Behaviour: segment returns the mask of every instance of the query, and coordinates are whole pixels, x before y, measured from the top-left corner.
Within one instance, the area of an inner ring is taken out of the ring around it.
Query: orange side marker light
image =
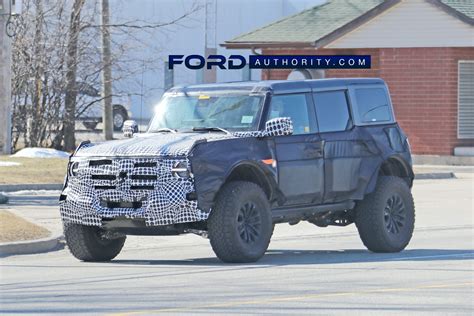
[[[276,160],[272,159],[266,159],[262,160],[263,163],[267,165],[271,165],[274,168],[276,168],[277,164]]]

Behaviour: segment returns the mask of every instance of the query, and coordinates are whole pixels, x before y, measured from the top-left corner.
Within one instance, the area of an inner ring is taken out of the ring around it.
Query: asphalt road
[[[129,237],[122,253],[111,263],[81,263],[74,259],[66,249],[45,254],[9,257],[1,259],[0,314],[103,314],[114,315],[197,314],[324,314],[458,314],[472,315],[474,311],[474,238],[473,199],[474,191],[472,174],[462,174],[460,179],[434,180],[419,180],[415,182],[414,193],[417,213],[415,234],[409,247],[404,252],[393,254],[376,254],[366,251],[353,226],[320,228],[304,222],[295,226],[278,225],[266,256],[257,264],[223,264],[215,258],[207,240],[193,235],[174,237]],[[11,210],[26,216],[35,217],[53,229],[60,227],[54,195],[43,194],[37,196],[21,195],[13,196]]]

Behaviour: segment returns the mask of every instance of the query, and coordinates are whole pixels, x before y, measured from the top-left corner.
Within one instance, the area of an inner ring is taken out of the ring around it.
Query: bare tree
[[[26,146],[49,146],[59,149],[73,150],[75,146],[74,130],[77,116],[86,114],[106,97],[133,94],[147,93],[146,89],[142,92],[131,91],[114,84],[114,91],[102,96],[98,93],[101,81],[101,75],[104,65],[102,58],[100,39],[101,26],[99,0],[23,0],[23,12],[16,22],[16,36],[13,43],[13,74],[12,78],[13,110],[13,147]],[[113,83],[134,78],[143,71],[144,67],[150,69],[161,67],[154,58],[139,60],[129,53],[138,50],[152,50],[157,49],[151,35],[161,32],[168,32],[174,27],[186,27],[184,21],[191,20],[194,12],[200,10],[200,6],[194,5],[182,15],[167,21],[125,20],[116,19],[106,25],[110,29],[111,41],[111,56],[110,63],[113,67]],[[150,34],[150,40],[146,38],[143,34]],[[138,87],[140,82],[136,78]]]
[[[80,32],[80,19],[81,13],[85,0],[74,0],[74,4],[72,9],[69,28],[69,37],[67,45],[67,63],[65,101],[64,136],[64,149],[68,151],[74,150],[75,146],[75,112],[77,92],[76,83],[76,77],[78,61],[78,40]]]
[[[64,19],[62,17],[64,10],[59,9],[59,4],[45,6],[44,0],[24,1],[25,12],[17,22],[17,35],[13,44],[13,75],[12,82],[13,104],[13,146],[17,144],[20,137],[23,137],[23,143],[27,146],[43,146],[54,130],[58,120],[62,119],[59,110],[62,104],[61,91],[64,91],[64,78],[62,70],[64,62],[63,41],[64,36],[59,36],[56,31],[68,29],[63,24]],[[54,19],[56,23],[52,24],[47,22]]]

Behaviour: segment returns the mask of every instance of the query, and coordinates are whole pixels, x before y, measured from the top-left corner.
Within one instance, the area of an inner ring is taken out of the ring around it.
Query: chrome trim
[[[180,164],[185,163],[187,166],[187,162],[182,160],[175,163],[173,168],[170,170],[172,174],[173,175],[177,178],[179,179],[192,178],[191,173],[191,172],[188,168],[178,167]],[[184,177],[180,176],[179,173],[182,172],[186,172],[188,176]]]
[[[188,169],[186,168],[173,168],[172,167],[171,172],[188,172]]]

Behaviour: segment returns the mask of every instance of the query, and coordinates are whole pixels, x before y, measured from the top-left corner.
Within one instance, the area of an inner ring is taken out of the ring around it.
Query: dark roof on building
[[[399,0],[328,0],[325,4],[319,5],[244,34],[237,36],[221,45],[230,48],[238,48],[281,47],[287,44],[292,47],[321,47],[361,25],[401,1]],[[474,2],[470,0],[426,0],[465,22],[474,25]]]
[[[459,12],[459,13],[463,14],[471,19],[474,19],[474,1],[470,0],[440,0],[440,2],[448,6],[454,10]]]

